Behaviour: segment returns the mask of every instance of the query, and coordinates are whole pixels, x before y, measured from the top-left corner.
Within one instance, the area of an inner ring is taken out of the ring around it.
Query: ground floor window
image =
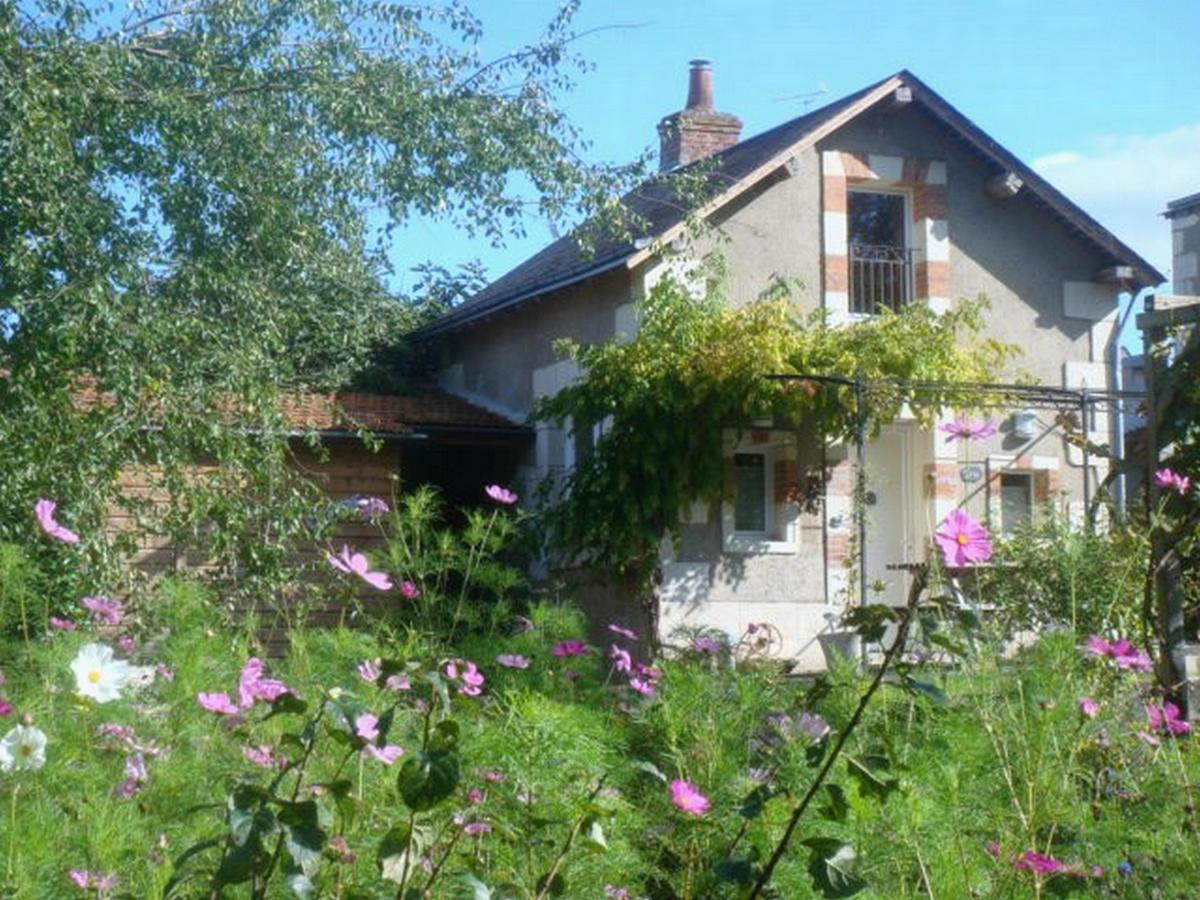
[[[1012,535],[1019,527],[1027,523],[1032,519],[1034,502],[1033,477],[1028,473],[1003,473],[1000,477],[1000,531],[1006,536]]]
[[[755,534],[766,534],[770,527],[768,509],[770,500],[768,482],[767,459],[765,453],[751,452],[734,454],[734,531]]]

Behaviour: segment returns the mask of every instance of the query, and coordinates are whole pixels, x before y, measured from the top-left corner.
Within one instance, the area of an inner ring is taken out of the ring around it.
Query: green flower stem
[[[792,813],[787,826],[746,900],[757,900],[770,881],[776,867],[786,852],[792,836],[800,820],[827,778],[850,736],[857,728],[868,705],[880,686],[894,659],[903,650],[914,612],[925,585],[928,572],[927,566],[914,571],[908,600],[898,627],[896,638],[885,654],[878,671],[871,683],[860,699],[848,723],[840,733],[837,740],[816,777]]]
[[[16,817],[17,801],[20,786],[19,782],[14,781],[10,796],[9,839],[7,866],[7,878],[11,883],[14,872],[14,861],[16,834],[15,821]]]
[[[562,847],[556,856],[549,870],[542,880],[542,886],[533,900],[543,900],[550,895],[554,880],[582,827],[589,815],[586,811],[577,818]],[[585,802],[585,806],[591,802],[598,794],[604,785],[605,778],[601,777],[589,794]]]

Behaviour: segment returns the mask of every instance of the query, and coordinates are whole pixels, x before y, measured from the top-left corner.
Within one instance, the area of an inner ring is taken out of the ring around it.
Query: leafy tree
[[[555,102],[578,60],[570,53],[572,2],[534,43],[494,60],[480,58],[481,24],[461,2],[432,7],[371,0],[157,0],[96,5],[84,0],[0,0],[0,304],[8,329],[0,348],[0,443],[5,449],[5,477],[0,483],[0,538],[28,535],[32,502],[44,494],[69,502],[68,516],[83,532],[95,534],[110,503],[129,505],[178,537],[220,534],[226,568],[251,573],[271,567],[302,522],[306,490],[287,474],[287,426],[277,410],[279,392],[343,385],[378,350],[410,328],[417,314],[386,291],[384,249],[394,227],[417,215],[442,217],[491,242],[521,230],[526,213],[555,218],[610,195],[617,171],[580,163],[580,140]],[[114,490],[118,473],[136,459],[172,497],[165,515]],[[101,541],[83,545],[94,565],[113,561]],[[198,459],[218,460],[221,467],[201,476],[188,468]],[[75,568],[94,588],[97,572]]]
[[[905,406],[926,422],[941,408],[979,404],[979,393],[952,387],[954,382],[986,382],[1015,348],[979,337],[985,300],[963,301],[941,316],[922,304],[844,327],[830,327],[820,313],[803,316],[791,299],[789,285],[779,284],[758,302],[739,309],[729,308],[722,295],[720,271],[708,282],[715,287],[702,299],[694,299],[671,277],[658,282],[643,302],[638,336],[628,343],[613,341],[586,347],[564,341],[561,352],[579,363],[583,377],[539,406],[538,416],[577,428],[590,423],[604,423],[602,438],[569,477],[564,497],[549,513],[550,529],[566,551],[644,580],[653,572],[662,538],[676,531],[682,510],[694,500],[719,497],[724,475],[722,431],[747,427],[755,420],[772,419],[804,432],[808,441],[854,439],[858,415],[852,387],[771,377],[780,375],[857,376],[872,386],[865,394],[865,424],[873,432],[899,417]],[[901,381],[947,382],[945,390],[910,391],[899,385]]]

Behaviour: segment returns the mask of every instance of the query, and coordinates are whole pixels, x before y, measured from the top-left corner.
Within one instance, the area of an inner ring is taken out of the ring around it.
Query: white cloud
[[[1161,215],[1169,201],[1200,191],[1200,122],[1153,135],[1109,135],[1094,140],[1090,146],[1051,153],[1034,160],[1032,167],[1127,244],[1170,277],[1171,259],[1170,225]]]

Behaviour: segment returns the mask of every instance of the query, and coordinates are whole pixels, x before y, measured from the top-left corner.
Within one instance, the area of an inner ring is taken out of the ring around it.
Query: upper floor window
[[[904,193],[873,190],[850,190],[847,195],[847,210],[849,261],[849,308],[852,313],[875,314],[885,308],[897,311],[911,300],[913,291],[912,255],[909,237],[908,197]]]

